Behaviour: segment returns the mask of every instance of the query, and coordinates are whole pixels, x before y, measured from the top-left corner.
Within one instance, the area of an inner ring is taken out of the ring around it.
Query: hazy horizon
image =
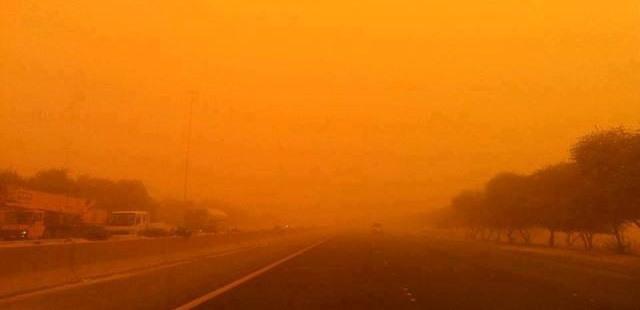
[[[194,100],[190,196],[197,199],[217,199],[245,206],[306,211],[375,208],[409,212],[442,206],[461,189],[477,187],[500,170],[527,172],[567,158],[570,145],[579,137],[597,128],[624,126],[637,129],[640,108],[640,3],[632,1],[566,1],[562,3],[496,1],[489,3],[437,1],[428,4],[416,1],[375,1],[362,5],[332,1],[244,1],[240,4],[217,1],[111,1],[107,3],[40,1],[6,1],[0,4],[0,140],[5,146],[0,154],[0,167],[30,174],[40,169],[65,167],[75,174],[143,180],[155,197],[182,197],[187,107]]]

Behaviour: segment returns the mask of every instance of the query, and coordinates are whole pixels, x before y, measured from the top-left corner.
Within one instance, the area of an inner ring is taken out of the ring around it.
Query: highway
[[[362,232],[318,236],[236,250],[182,264],[80,285],[40,292],[0,302],[0,309],[176,309],[354,309],[640,309],[640,270],[634,258],[627,258],[624,264],[611,263],[598,257],[579,254],[569,256],[551,251],[530,251],[525,248],[498,246],[494,244],[456,240],[416,233],[387,233],[381,237]]]
[[[580,262],[559,260],[557,256],[541,255],[502,249],[493,245],[446,240],[417,236],[388,236],[377,240],[368,235],[339,237],[314,249],[250,283],[202,305],[199,309],[640,309],[640,301],[638,276],[624,270],[616,270],[609,265],[600,265],[589,260]]]

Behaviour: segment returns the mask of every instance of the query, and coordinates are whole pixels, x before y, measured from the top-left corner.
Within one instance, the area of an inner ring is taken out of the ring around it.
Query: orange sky
[[[192,197],[210,197],[246,205],[277,206],[304,211],[340,208],[392,208],[396,210],[416,210],[443,205],[457,190],[477,186],[499,170],[527,171],[567,157],[567,149],[578,136],[597,127],[620,125],[637,126],[640,108],[640,1],[436,1],[384,0],[352,2],[329,0],[148,1],[4,0],[0,6],[0,166],[28,173],[47,167],[68,167],[74,172],[117,178],[142,178],[156,196],[181,196],[187,105],[193,92],[198,94],[194,107]]]

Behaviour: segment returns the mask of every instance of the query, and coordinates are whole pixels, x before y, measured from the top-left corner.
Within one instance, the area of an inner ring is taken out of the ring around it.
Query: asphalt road
[[[618,273],[603,266],[567,262],[555,256],[534,255],[518,251],[507,251],[493,245],[462,242],[408,235],[377,238],[365,235],[350,235],[336,238],[275,269],[271,272],[241,287],[200,306],[200,309],[640,309],[640,292],[637,279],[622,271]]]
[[[166,266],[154,267],[129,274],[118,275],[104,279],[91,280],[69,286],[55,287],[45,290],[0,300],[0,309],[169,309],[173,309],[195,298],[235,280],[250,272],[290,254],[317,241],[323,235],[302,233],[298,235],[295,234],[249,246],[242,246],[204,258],[199,258],[187,263],[171,264]]]
[[[595,261],[506,249],[490,244],[458,241],[415,234],[388,234],[381,237],[363,233],[346,233],[337,235],[317,246],[199,305],[198,309],[640,309],[640,272]],[[270,244],[133,276],[41,294],[2,305],[2,309],[173,309],[196,299],[317,242],[323,237],[316,236],[291,242]]]

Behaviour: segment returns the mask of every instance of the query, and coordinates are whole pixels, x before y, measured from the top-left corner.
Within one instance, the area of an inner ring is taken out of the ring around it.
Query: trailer
[[[50,238],[73,237],[92,225],[103,225],[107,218],[107,212],[95,209],[91,200],[59,194],[54,194],[22,188],[10,186],[0,189],[0,239],[33,239]]]

